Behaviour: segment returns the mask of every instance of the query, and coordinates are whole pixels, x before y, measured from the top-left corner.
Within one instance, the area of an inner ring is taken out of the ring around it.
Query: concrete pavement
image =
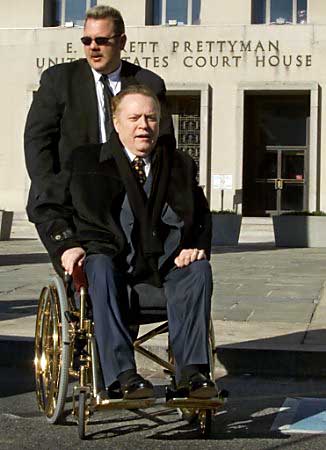
[[[324,291],[324,283],[326,279],[326,248],[279,249],[267,240],[260,244],[249,242],[243,243],[236,247],[214,247],[211,261],[214,275],[214,293],[212,301],[212,315],[215,330],[218,365],[229,373],[273,374],[282,375],[326,375],[326,328],[324,319],[326,311],[326,295]],[[41,287],[46,283],[53,272],[45,250],[37,239],[16,239],[0,242],[0,344],[1,354],[0,365],[29,365],[33,358],[33,337],[37,301]],[[163,346],[165,338],[160,336],[152,345],[157,353],[165,353]],[[144,361],[140,358],[139,363],[141,367]]]

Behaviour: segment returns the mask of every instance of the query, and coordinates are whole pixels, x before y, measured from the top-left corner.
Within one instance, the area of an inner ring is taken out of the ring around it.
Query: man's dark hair
[[[111,19],[114,23],[114,34],[121,34],[125,33],[125,26],[124,21],[120,12],[116,9],[112,7],[104,5],[97,5],[87,10],[84,25],[84,27],[88,19],[93,19],[97,20],[102,19]]]

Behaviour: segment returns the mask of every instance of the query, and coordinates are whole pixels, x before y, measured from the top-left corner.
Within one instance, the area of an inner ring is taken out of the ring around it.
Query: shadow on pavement
[[[50,261],[49,257],[47,253],[36,253],[32,254],[18,254],[4,255],[0,255],[0,266],[10,266],[14,265],[33,264],[49,263]]]
[[[216,347],[216,353],[218,362],[224,367],[229,374],[243,374],[243,373],[260,375],[309,376],[326,376],[326,329],[319,329],[293,333],[247,341],[243,341],[230,344],[225,344]]]
[[[284,402],[287,397],[326,397],[326,390],[324,379],[309,379],[305,378],[299,379],[294,378],[235,376],[226,375],[216,381],[220,389],[227,389],[230,393],[229,400],[212,420],[212,431],[207,440],[225,441],[237,439],[272,439],[280,442],[274,446],[269,444],[268,449],[287,448],[286,440],[290,439],[290,435],[284,434],[278,431],[271,430],[272,425]],[[162,440],[185,440],[198,438],[198,424],[195,423],[191,425],[182,422],[178,426],[152,434],[151,439]],[[299,446],[295,447],[296,443],[309,442],[315,438],[311,436],[300,436],[294,440],[292,435],[291,442],[291,448],[304,448]]]
[[[0,321],[7,320],[11,320],[22,317],[36,315],[37,311],[38,301],[37,299],[32,299],[28,300],[0,300]]]
[[[0,398],[7,397],[11,396],[35,391],[34,370],[33,366],[31,365],[28,367],[21,368],[17,367],[1,367],[0,374]]]
[[[3,367],[8,368],[16,368],[24,372],[25,370],[29,371],[33,367],[34,355],[34,337],[22,337],[6,335],[0,335],[0,374],[2,371]]]
[[[276,247],[274,243],[243,243],[245,244],[240,244],[237,246],[213,246],[211,252],[213,254],[235,253],[250,252],[255,252],[266,251],[277,250],[288,249],[284,247],[285,248]]]

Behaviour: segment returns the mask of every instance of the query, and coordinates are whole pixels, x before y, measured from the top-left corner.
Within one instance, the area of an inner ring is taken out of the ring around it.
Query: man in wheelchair
[[[208,339],[212,288],[212,276],[209,261],[211,238],[211,215],[206,199],[196,180],[196,165],[190,157],[167,144],[170,139],[159,139],[160,104],[155,95],[145,86],[130,86],[112,99],[112,115],[117,136],[108,143],[81,146],[72,152],[53,186],[38,199],[38,208],[44,220],[36,226],[58,272],[64,270],[71,274],[76,264],[83,266],[88,280],[96,337],[105,386],[109,393],[119,385],[124,399],[146,399],[154,396],[153,385],[137,373],[134,355],[133,340],[128,324],[130,320],[129,297],[130,288],[142,282],[163,289],[166,298],[170,342],[177,368],[177,388],[184,396],[207,400],[217,395],[215,384],[209,377]],[[69,184],[69,190],[61,188]]]

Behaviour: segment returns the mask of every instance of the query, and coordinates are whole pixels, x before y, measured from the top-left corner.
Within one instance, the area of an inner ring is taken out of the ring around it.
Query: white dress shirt
[[[94,77],[96,89],[97,97],[98,108],[99,118],[99,130],[100,142],[102,143],[106,142],[105,121],[105,113],[104,92],[104,88],[103,84],[100,80],[102,74],[98,72],[91,68]],[[119,68],[115,71],[107,75],[109,83],[109,86],[114,95],[117,95],[121,90],[121,84],[120,75],[122,64],[120,64]]]
[[[151,165],[151,159],[150,154],[149,156],[142,158],[145,164],[144,169],[146,177],[148,177],[150,171]],[[131,163],[136,157],[136,155],[131,152],[126,148],[124,148],[126,154],[130,161]]]

